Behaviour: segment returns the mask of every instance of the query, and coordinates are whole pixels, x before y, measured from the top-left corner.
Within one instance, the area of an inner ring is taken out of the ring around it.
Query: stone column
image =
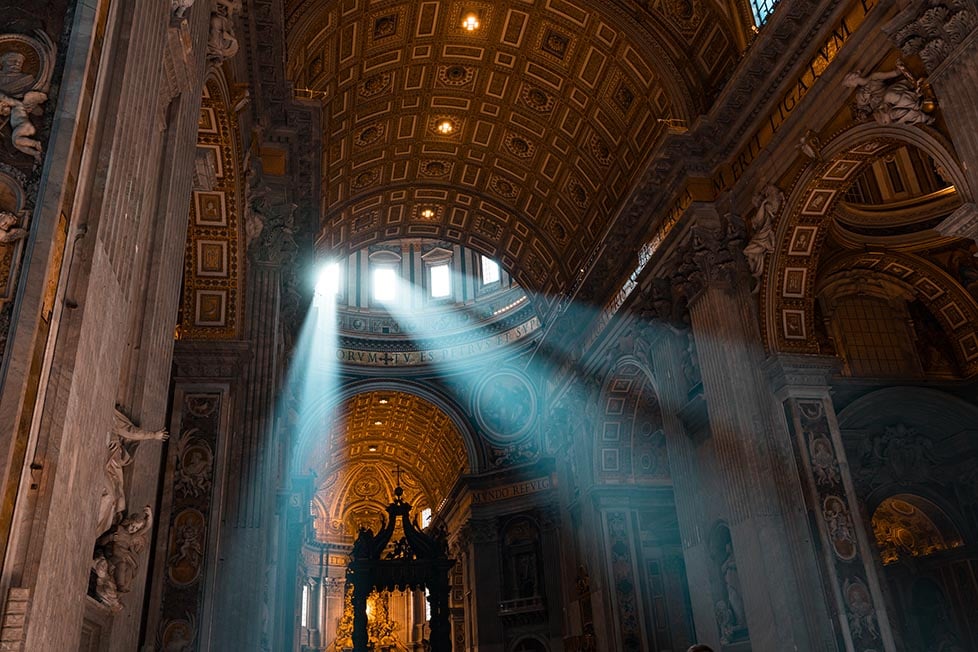
[[[686,333],[664,326],[658,326],[651,339],[650,355],[655,372],[660,403],[679,528],[688,582],[691,587],[710,587],[710,557],[707,542],[707,536],[709,525],[703,504],[707,498],[705,484],[699,480],[694,439],[699,431],[706,427],[706,410],[692,338]],[[694,621],[700,642],[719,647],[713,600],[710,590],[690,590],[690,598]]]
[[[816,557],[802,506],[801,488],[790,455],[788,435],[774,417],[775,406],[760,371],[763,354],[754,298],[750,293],[745,261],[741,254],[742,240],[729,223],[719,221],[711,206],[697,207],[682,269],[686,275],[690,319],[696,343],[709,422],[712,464],[733,549],[728,559],[736,561],[736,570],[723,569],[723,580],[730,591],[736,590],[742,599],[742,616],[749,631],[752,648],[762,650],[835,650],[835,643],[825,605],[811,598],[811,588],[819,585]],[[740,607],[728,595],[732,614]]]
[[[973,2],[955,2],[951,0],[911,0],[904,8],[883,30],[907,57],[918,57],[923,63],[953,144],[970,187],[959,191],[967,202],[935,228],[943,235],[969,238],[978,242],[978,209],[974,203],[978,198],[978,130],[974,129],[978,121],[978,12]]]
[[[873,549],[868,537],[868,528],[860,510],[828,386],[828,378],[838,367],[837,359],[818,356],[778,356],[768,362],[767,369],[778,399],[783,405],[804,490],[806,507],[815,523],[822,553],[820,563],[825,599],[840,616],[835,623],[847,650],[880,649],[890,651],[896,649],[885,605]]]
[[[270,455],[274,405],[279,375],[278,345],[280,313],[280,264],[254,258],[249,261],[246,284],[245,315],[246,340],[251,344],[252,356],[245,366],[240,400],[236,406],[230,444],[222,539],[218,620],[223,626],[214,632],[217,649],[260,650],[263,630],[267,631],[274,613],[268,602],[274,590],[274,581],[269,564],[269,528],[274,517],[274,493],[276,479],[272,477],[274,466]]]
[[[504,645],[502,626],[498,611],[500,599],[501,570],[499,561],[498,538],[498,526],[495,518],[471,518],[466,526],[469,543],[468,566],[467,571],[471,605],[469,616],[473,624],[472,628],[471,649],[475,652],[502,652]]]

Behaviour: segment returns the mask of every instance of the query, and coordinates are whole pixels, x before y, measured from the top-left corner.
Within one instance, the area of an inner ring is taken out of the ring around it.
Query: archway
[[[888,605],[906,649],[974,649],[978,643],[978,629],[971,616],[978,607],[978,586],[974,581],[978,562],[973,515],[978,498],[976,475],[970,462],[978,449],[966,426],[978,422],[978,408],[950,394],[922,387],[893,387],[871,392],[855,400],[839,412],[838,419],[856,491],[866,513],[873,515],[866,535],[876,543]],[[947,637],[944,648],[933,647],[941,637]]]
[[[823,246],[840,203],[862,173],[876,161],[901,147],[913,147],[930,157],[961,202],[968,202],[973,195],[950,146],[936,132],[917,126],[863,124],[845,131],[824,147],[818,160],[809,165],[795,184],[777,227],[777,243],[761,291],[761,315],[768,347],[778,352],[818,353],[820,349],[816,319],[815,289]],[[949,333],[968,374],[978,370],[978,335],[971,326],[978,318],[978,305],[965,293],[952,293],[942,289],[930,270],[886,260],[881,246],[866,250],[863,264],[897,275],[931,276],[930,282],[914,284],[915,292],[924,296],[944,295],[941,313],[962,316],[951,320],[956,326]]]
[[[376,595],[366,602],[367,594],[352,596],[346,572],[359,534],[367,529],[378,534],[388,522],[392,526],[379,550],[371,552],[371,559],[382,560],[399,554],[399,541],[425,529],[432,521],[439,523],[439,511],[445,509],[458,479],[473,468],[473,440],[466,440],[443,399],[423,397],[410,384],[386,380],[345,389],[334,407],[323,406],[315,419],[307,421],[297,466],[315,478],[298,585],[312,584],[317,595],[310,599],[307,613],[313,614],[300,623],[299,640],[316,641],[324,649],[340,650],[353,645],[354,604],[374,605],[368,616],[373,644],[398,649],[418,649],[430,636],[425,593],[411,588],[428,585],[407,582],[398,586],[404,591]],[[391,502],[396,495],[396,505],[410,505],[412,524],[392,523]],[[314,436],[316,423],[324,430]]]

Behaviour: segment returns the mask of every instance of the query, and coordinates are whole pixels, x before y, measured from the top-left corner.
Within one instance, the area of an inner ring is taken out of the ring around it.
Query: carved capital
[[[973,5],[966,0],[915,0],[883,28],[890,38],[905,56],[919,56],[931,76],[940,76],[953,66],[962,53],[969,51],[976,41],[975,35],[978,28],[978,14]]]
[[[498,541],[499,536],[498,525],[495,518],[479,519],[474,518],[469,520],[463,528],[460,538],[475,544],[492,543]]]
[[[715,227],[698,226],[692,228],[691,236],[683,252],[682,262],[672,280],[689,303],[704,290],[710,287],[718,287],[731,288],[741,282],[746,283],[748,274],[747,264],[742,252],[744,240],[743,229],[727,218]]]

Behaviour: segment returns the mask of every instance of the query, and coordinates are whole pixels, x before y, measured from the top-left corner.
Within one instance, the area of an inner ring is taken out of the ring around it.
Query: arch
[[[245,262],[242,224],[247,211],[240,156],[242,149],[237,117],[231,103],[231,95],[223,69],[211,67],[203,88],[197,137],[196,181],[192,195],[190,217],[187,229],[185,259],[178,339],[233,339],[240,336],[243,311],[243,289]]]
[[[776,230],[776,246],[764,277],[760,294],[762,327],[767,347],[775,352],[819,353],[814,324],[815,286],[822,246],[836,205],[861,172],[880,155],[899,145],[911,145],[931,156],[953,184],[963,202],[971,201],[973,193],[949,143],[935,131],[919,126],[865,124],[849,128],[833,139],[822,149],[822,160],[810,162],[792,188]],[[964,350],[969,363],[978,362],[978,339],[958,342]]]
[[[862,504],[870,514],[886,499],[895,494],[913,493],[935,505],[954,523],[963,524],[968,522],[940,488],[947,471],[933,470],[935,463],[948,464],[935,456],[932,450],[948,442],[958,448],[956,454],[963,459],[978,447],[969,437],[963,437],[978,420],[978,407],[955,396],[933,388],[914,386],[898,386],[872,391],[857,399],[838,412],[837,419],[846,446],[850,469]],[[897,437],[899,455],[896,468],[887,458],[888,451],[884,446],[891,437]]]
[[[594,442],[594,473],[597,482],[612,483],[660,482],[670,480],[667,450],[662,425],[662,409],[649,367],[634,355],[620,357],[604,381],[601,390],[600,431]]]
[[[550,649],[546,642],[539,637],[534,635],[526,635],[517,639],[510,648],[510,652],[549,652]]]
[[[881,562],[885,565],[910,557],[923,557],[965,545],[959,530],[945,512],[933,502],[917,494],[901,493],[892,495],[881,501],[872,512],[871,525]]]
[[[832,258],[819,268],[813,291],[813,300],[817,298],[839,273],[850,271],[860,271],[886,279],[902,288],[910,297],[919,299],[941,324],[953,345],[958,362],[966,375],[978,373],[978,302],[953,278],[941,268],[921,257],[910,253],[885,250],[868,250],[860,252],[848,252]]]
[[[425,400],[445,414],[461,437],[470,473],[485,469],[487,461],[478,436],[466,414],[453,398],[429,384],[400,379],[371,379],[346,384],[327,399],[322,400],[305,410],[296,435],[296,446],[291,460],[293,472],[302,474],[306,468],[305,463],[318,443],[316,435],[323,425],[331,420],[336,408],[357,395],[378,391],[402,392]]]

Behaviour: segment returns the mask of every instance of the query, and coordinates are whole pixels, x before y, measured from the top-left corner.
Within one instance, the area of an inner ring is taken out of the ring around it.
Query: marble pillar
[[[498,536],[498,525],[495,518],[472,518],[466,525],[466,538],[469,544],[467,558],[468,566],[467,570],[470,605],[469,614],[472,624],[470,649],[474,652],[502,652],[504,648],[503,630],[497,607],[501,599],[500,588],[502,570],[499,563]]]
[[[775,407],[760,370],[763,354],[754,301],[741,252],[743,242],[730,224],[720,221],[711,207],[703,207],[695,217],[685,258],[690,323],[696,344],[709,423],[714,480],[718,482],[732,549],[727,551],[720,571],[731,616],[725,616],[728,632],[746,626],[753,649],[835,650],[835,643],[826,607],[810,597],[820,581],[807,520],[801,505],[801,485],[791,457],[788,433],[774,417]],[[736,570],[727,570],[735,560]]]
[[[274,399],[280,374],[278,343],[280,323],[280,263],[251,259],[246,284],[246,338],[251,348],[251,356],[244,368],[240,398],[236,405],[232,429],[236,434],[230,442],[225,500],[218,591],[220,602],[216,618],[223,624],[214,640],[218,649],[266,650],[275,608],[269,602],[276,586],[269,560],[274,512],[274,492],[276,487],[270,439],[273,431]]]
[[[773,357],[766,365],[777,398],[783,406],[804,491],[806,507],[816,525],[821,549],[820,570],[826,581],[823,588],[825,602],[838,614],[836,629],[847,650],[896,650],[884,600],[873,546],[868,538],[869,527],[860,511],[828,385],[828,377],[837,370],[838,359],[819,356],[781,356]]]
[[[710,587],[710,558],[707,540],[709,521],[705,506],[709,498],[707,485],[701,481],[694,438],[699,430],[706,427],[705,405],[690,351],[693,345],[689,334],[658,323],[651,336],[650,351],[662,413],[663,429],[665,435],[686,573],[691,587]],[[713,599],[709,590],[690,590],[690,599],[693,618],[699,642],[719,648],[720,643],[715,616]]]

